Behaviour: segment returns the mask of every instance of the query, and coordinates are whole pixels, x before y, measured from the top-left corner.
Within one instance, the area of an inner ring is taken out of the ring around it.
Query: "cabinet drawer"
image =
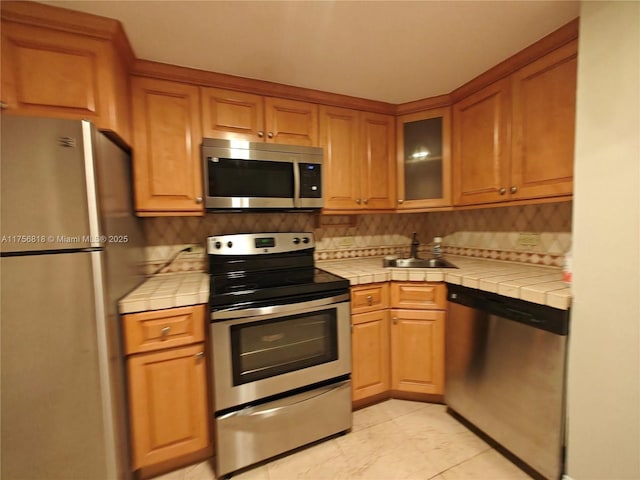
[[[393,308],[426,309],[435,309],[442,310],[446,308],[446,287],[444,283],[397,282],[392,282],[391,287],[391,303]]]
[[[387,308],[389,304],[388,283],[382,283],[380,284],[370,284],[351,288],[351,309],[352,313],[362,313]]]
[[[123,319],[125,338],[125,345],[127,354],[144,352],[190,344],[204,340],[204,325],[205,305],[200,305],[123,315]]]

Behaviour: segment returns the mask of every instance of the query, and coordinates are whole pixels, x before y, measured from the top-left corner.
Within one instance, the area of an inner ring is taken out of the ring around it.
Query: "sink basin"
[[[405,258],[401,259],[384,260],[384,266],[403,268],[457,268],[455,265],[441,258],[431,258],[427,259],[417,258]]]

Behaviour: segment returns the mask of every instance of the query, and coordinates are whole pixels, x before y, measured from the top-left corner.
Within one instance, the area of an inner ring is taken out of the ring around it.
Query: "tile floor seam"
[[[463,460],[456,464],[451,466],[444,470],[438,473],[438,475],[434,476],[436,477],[445,473],[464,464],[469,462],[475,458],[480,456],[488,451],[492,450],[492,447],[488,444],[487,443],[487,447],[481,451]]]

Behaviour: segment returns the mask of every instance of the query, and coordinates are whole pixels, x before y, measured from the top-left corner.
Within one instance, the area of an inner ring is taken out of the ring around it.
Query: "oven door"
[[[214,391],[214,407],[217,412],[338,377],[351,374],[351,350],[349,294],[344,294],[333,297],[292,304],[240,310],[217,311],[212,313],[211,333],[212,351],[212,367]]]

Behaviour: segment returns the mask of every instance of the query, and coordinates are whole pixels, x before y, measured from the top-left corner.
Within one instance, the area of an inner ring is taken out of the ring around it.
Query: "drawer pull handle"
[[[166,326],[161,329],[161,336],[164,337],[168,336],[171,330],[171,327],[167,326]]]
[[[371,306],[373,302],[373,298],[372,295],[367,295],[366,300],[367,298],[368,305]]]
[[[397,324],[398,320],[398,318],[394,316],[392,319],[393,320],[393,324]]]
[[[199,352],[194,355],[194,356],[196,360],[200,360],[204,358],[204,352],[202,351]]]

